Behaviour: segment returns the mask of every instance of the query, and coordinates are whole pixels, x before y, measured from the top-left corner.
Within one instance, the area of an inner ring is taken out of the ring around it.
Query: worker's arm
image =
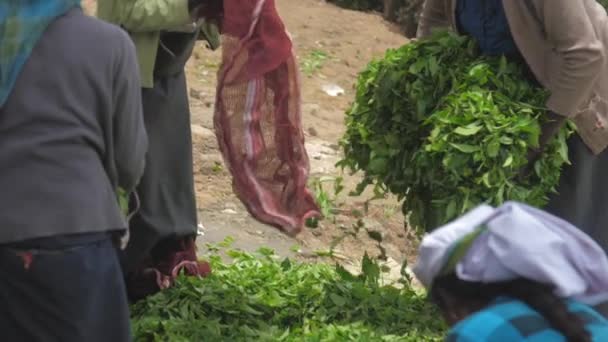
[[[148,143],[146,131],[144,125],[139,72],[135,49],[132,42],[125,34],[122,44],[124,45],[120,50],[115,69],[113,87],[113,106],[114,110],[112,123],[114,160],[115,172],[117,178],[116,184],[126,192],[131,192],[138,183],[143,173]]]
[[[549,90],[551,94],[547,102],[548,109],[557,114],[564,116],[574,116],[585,101],[589,99],[597,78],[605,70],[606,56],[605,48],[600,38],[596,34],[586,9],[584,1],[560,0],[536,0],[534,10],[536,10],[544,29],[549,42],[561,60],[558,70],[551,70],[552,74]]]
[[[98,16],[99,18],[121,26],[131,32],[151,32],[171,29],[189,24],[195,21],[190,12],[193,2],[200,2],[202,1],[176,0],[98,0]]]
[[[422,12],[420,17],[417,34],[417,38],[429,37],[434,29],[441,28],[450,28],[449,18],[450,14],[448,10],[448,5],[449,1],[443,0],[426,0],[424,3]]]

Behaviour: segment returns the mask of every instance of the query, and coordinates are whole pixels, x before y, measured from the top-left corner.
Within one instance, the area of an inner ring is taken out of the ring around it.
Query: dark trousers
[[[559,184],[557,188],[558,194],[552,196],[549,204],[546,208],[547,211],[571,223],[592,237],[604,250],[608,252],[608,150],[597,155],[593,154],[578,135],[574,135],[568,141],[570,165],[564,167]]]
[[[161,254],[172,252],[158,245],[167,240],[169,245],[178,245],[180,240],[186,237],[196,237],[198,223],[194,184],[191,128],[187,86],[184,68],[196,41],[197,34],[165,33],[161,36],[162,44],[159,48],[155,68],[155,82],[153,88],[144,88],[142,92],[143,114],[149,141],[145,170],[137,190],[141,203],[140,209],[133,218],[130,224],[130,239],[122,259],[124,271],[128,274],[140,268],[145,260],[159,248]]]
[[[604,250],[608,253],[608,182],[606,178],[608,174],[608,150],[597,155],[593,154],[578,135],[573,135],[568,142],[570,165],[565,166],[561,176],[560,183],[557,189],[558,193],[552,196],[546,210],[551,213],[571,223],[593,238]],[[593,308],[608,319],[608,301]]]
[[[123,265],[127,273],[136,269],[158,244],[167,239],[175,239],[197,235],[197,216],[193,174],[191,128],[185,75],[183,71],[178,74],[157,80],[154,88],[143,90],[144,118],[149,139],[149,147],[144,174],[137,189],[141,202],[141,207],[130,223],[130,239],[124,254]]]
[[[124,282],[116,251],[108,234],[94,234],[81,236],[33,240],[15,245],[0,245],[0,340],[10,342],[84,342],[108,341],[121,342],[131,341],[129,311]]]

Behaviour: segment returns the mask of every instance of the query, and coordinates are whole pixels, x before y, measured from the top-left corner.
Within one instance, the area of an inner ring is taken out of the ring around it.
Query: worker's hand
[[[531,148],[528,152],[528,163],[524,169],[520,173],[520,177],[525,178],[530,175],[534,168],[534,164],[539,160],[549,142],[555,137],[566,122],[566,116],[547,111],[548,121],[543,124],[541,128],[541,134],[539,140],[539,146],[536,148]]]
[[[188,4],[188,10],[191,15],[194,15],[198,7],[204,3],[204,1],[202,0],[187,0]]]
[[[190,12],[195,20],[203,19],[211,21],[215,21],[220,24],[223,17],[223,0],[189,0],[189,6]]]
[[[540,157],[544,151],[551,140],[558,134],[560,130],[566,122],[566,116],[564,116],[550,111],[546,113],[548,120],[542,124],[541,130],[541,134],[539,140],[539,144],[538,148],[531,149],[529,152],[528,161],[532,163],[536,162]]]

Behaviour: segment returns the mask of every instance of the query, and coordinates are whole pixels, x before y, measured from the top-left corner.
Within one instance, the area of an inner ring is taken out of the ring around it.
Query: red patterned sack
[[[219,72],[214,122],[220,149],[233,178],[234,191],[253,216],[260,221],[278,228],[291,235],[300,232],[307,218],[319,216],[319,210],[307,186],[309,170],[309,161],[304,144],[304,136],[301,123],[301,109],[299,75],[291,40],[276,10],[274,0],[223,0],[222,47],[222,64]]]

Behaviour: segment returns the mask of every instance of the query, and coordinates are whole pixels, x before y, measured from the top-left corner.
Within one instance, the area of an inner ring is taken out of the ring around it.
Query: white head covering
[[[593,305],[608,300],[608,258],[602,248],[583,232],[565,221],[542,211],[520,203],[508,202],[498,208],[483,205],[428,235],[422,240],[417,264],[414,269],[416,276],[427,288],[431,287],[433,281],[442,271],[450,255],[451,249],[464,237],[484,226],[485,230],[475,239],[454,270],[459,278],[466,281],[486,283],[506,281],[518,278],[523,278],[555,286],[556,295],[563,298],[573,298],[587,304]]]

